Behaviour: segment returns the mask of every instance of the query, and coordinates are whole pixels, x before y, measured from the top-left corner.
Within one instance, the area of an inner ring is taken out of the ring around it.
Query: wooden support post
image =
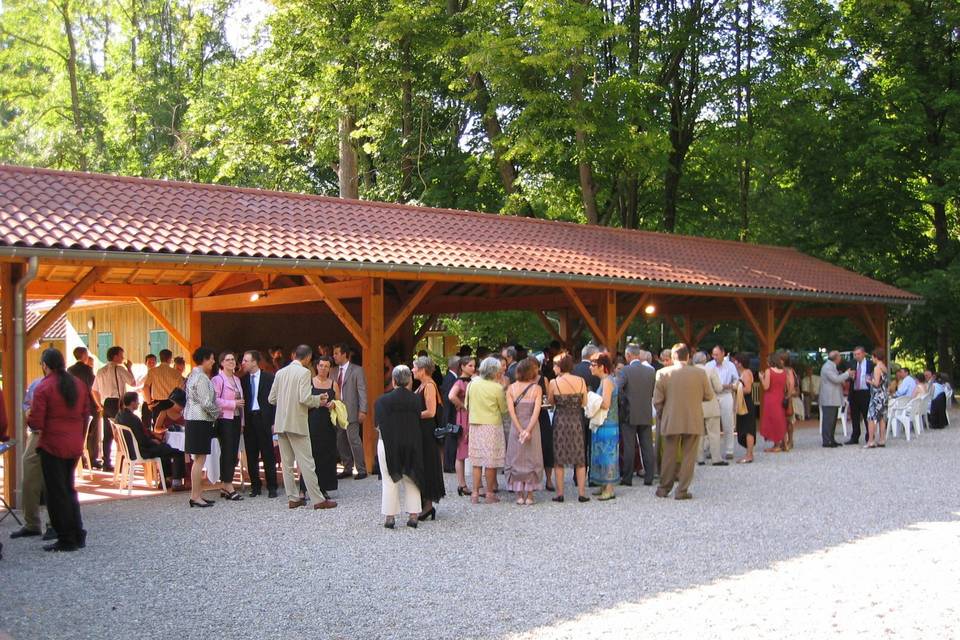
[[[371,346],[368,340],[368,333],[356,321],[352,315],[332,292],[330,287],[318,276],[311,274],[306,274],[305,279],[322,297],[324,301],[352,335],[358,342],[365,353]],[[383,304],[382,279],[377,279],[380,283],[380,323],[382,328],[383,320],[382,306]],[[365,288],[362,299],[367,300],[369,295]],[[381,344],[381,360],[383,354]],[[365,287],[370,286],[365,283]]]
[[[0,307],[2,307],[2,329],[3,341],[2,345],[3,355],[2,360],[3,388],[2,399],[8,422],[7,434],[11,439],[15,437],[14,410],[14,399],[15,381],[18,375],[23,377],[25,372],[19,372],[15,369],[14,346],[14,323],[13,319],[15,286],[22,273],[22,265],[13,263],[0,263]],[[3,498],[13,507],[17,506],[15,501],[18,455],[23,443],[18,443],[17,447],[7,451],[4,456]]]
[[[31,345],[40,341],[44,333],[48,329],[67,312],[75,301],[85,292],[98,282],[109,272],[109,268],[103,267],[94,267],[78,282],[32,327],[27,330],[25,338],[25,345]]]
[[[649,298],[649,293],[643,293],[619,326],[617,332],[616,341],[619,343],[640,311],[644,309]]]
[[[618,346],[618,327],[617,292],[613,290],[605,290],[601,296],[601,305],[604,307],[602,316],[603,320],[603,332],[604,330],[603,342],[615,362]]]
[[[184,354],[189,364],[193,362],[190,359],[192,352],[201,346],[202,342],[202,312],[196,309],[192,299],[186,299],[189,325],[187,338],[188,342],[188,353]]]
[[[136,300],[157,322],[168,334],[168,335],[188,353],[192,351],[190,342],[162,313],[151,301],[143,297],[137,297]]]
[[[412,315],[416,308],[425,298],[436,284],[435,282],[429,281],[422,284],[414,295],[408,299],[400,310],[396,314],[384,330],[384,340],[388,342],[399,329],[402,324]]]
[[[366,376],[367,390],[367,412],[366,419],[362,425],[366,472],[372,472],[377,446],[377,434],[375,427],[374,404],[383,392],[384,382],[384,302],[383,278],[369,278],[365,284],[362,300],[362,308],[363,330],[367,338],[366,345],[363,349],[363,368]]]
[[[603,330],[588,309],[574,289],[571,287],[562,287],[563,292],[579,313],[598,342],[604,341],[604,334]]]
[[[571,322],[569,310],[565,309],[561,309],[558,315],[559,323],[559,340],[566,349],[572,349],[571,338]]]

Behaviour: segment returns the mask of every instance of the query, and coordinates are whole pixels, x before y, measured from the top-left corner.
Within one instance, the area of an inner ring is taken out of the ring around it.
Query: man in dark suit
[[[443,404],[444,424],[456,423],[456,408],[448,398],[450,391],[459,377],[459,369],[460,357],[455,355],[448,358],[448,367],[439,387]],[[443,470],[447,473],[455,473],[456,451],[459,437],[455,435],[446,435],[444,444]]]
[[[95,379],[95,374],[92,368],[88,362],[89,356],[88,351],[85,347],[79,346],[72,351],[76,362],[67,369],[70,374],[79,379],[87,386],[88,390],[92,389]],[[96,455],[97,449],[97,430],[94,426],[99,426],[100,415],[96,412],[91,418],[92,424],[85,425],[87,430],[86,443],[86,447],[92,460]],[[90,393],[91,407],[96,409],[96,405]]]
[[[872,376],[874,367],[872,359],[868,358],[864,347],[858,346],[853,350],[854,362],[850,376],[851,384],[849,396],[852,426],[851,437],[845,444],[850,445],[858,444],[861,432],[861,423],[866,424],[867,415],[870,399],[870,390],[869,381]],[[864,428],[865,439],[866,441],[866,428]]]
[[[349,345],[341,343],[333,346],[333,357],[337,367],[332,373],[339,387],[341,395],[340,399],[347,408],[348,425],[346,430],[337,429],[338,450],[344,469],[337,477],[341,479],[353,477],[353,469],[356,465],[357,473],[355,479],[360,480],[367,477],[367,470],[361,436],[362,426],[366,418],[367,410],[367,398],[365,374],[361,367],[351,362],[353,351]]]
[[[247,458],[248,472],[251,482],[250,498],[261,495],[262,487],[259,470],[259,459],[263,460],[266,483],[269,497],[276,498],[278,494],[276,467],[273,442],[273,429],[275,414],[275,406],[269,403],[268,399],[274,380],[274,374],[259,368],[263,357],[257,350],[245,351],[242,361],[243,375],[241,381],[244,397],[248,399],[244,407],[244,441]]]
[[[182,484],[185,473],[185,464],[183,452],[174,449],[164,442],[160,442],[145,428],[141,419],[136,413],[140,406],[138,392],[125,392],[122,398],[122,406],[115,419],[116,423],[130,428],[136,441],[142,459],[160,458],[164,476],[172,479],[172,491],[183,491],[187,488]],[[133,443],[128,441],[127,446],[133,456]]]
[[[588,390],[596,392],[599,386],[600,382],[599,378],[590,371],[590,358],[600,351],[598,347],[592,344],[588,344],[581,350],[581,361],[574,365],[571,373],[584,379],[586,383]],[[584,435],[585,459],[585,464],[589,468],[591,456],[591,438],[592,432],[589,427],[589,420],[584,416],[582,416],[583,429]],[[589,486],[595,486],[592,482]]]
[[[644,484],[648,486],[652,485],[656,468],[656,459],[651,430],[653,421],[652,408],[652,400],[656,377],[656,371],[646,363],[645,354],[638,345],[630,344],[625,349],[626,365],[619,376],[621,409],[620,418],[623,443],[623,456],[621,478],[621,484],[632,485],[636,443],[639,436],[640,453],[644,471]]]

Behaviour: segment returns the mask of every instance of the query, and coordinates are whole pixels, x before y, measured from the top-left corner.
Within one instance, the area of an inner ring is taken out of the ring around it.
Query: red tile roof
[[[229,187],[26,168],[0,165],[0,246],[230,256],[336,262],[432,272],[469,271],[548,277],[572,284],[587,280],[674,289],[718,291],[737,290],[753,294],[840,300],[915,301],[917,296],[787,248],[488,214]]]

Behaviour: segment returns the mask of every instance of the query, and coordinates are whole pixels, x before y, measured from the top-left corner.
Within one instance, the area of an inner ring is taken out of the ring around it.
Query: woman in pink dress
[[[458,442],[455,468],[458,484],[458,496],[469,496],[471,492],[467,485],[465,474],[465,461],[468,457],[469,443],[469,425],[468,412],[465,406],[466,390],[475,371],[477,361],[471,355],[460,359],[460,377],[450,390],[448,398],[456,410],[456,422],[461,428]]]
[[[769,358],[769,367],[760,374],[763,391],[760,432],[764,439],[774,444],[770,447],[766,448],[764,452],[779,452],[783,450],[783,442],[787,433],[787,418],[783,400],[792,394],[792,383],[782,365],[783,356],[779,353],[772,353]]]

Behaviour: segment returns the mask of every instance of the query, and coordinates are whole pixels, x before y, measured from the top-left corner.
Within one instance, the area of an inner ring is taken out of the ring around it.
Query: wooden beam
[[[16,438],[15,409],[15,390],[17,377],[24,378],[26,373],[15,370],[14,345],[14,311],[15,286],[22,274],[23,266],[17,263],[2,263],[0,267],[0,306],[3,310],[1,319],[3,340],[0,345],[4,355],[2,359],[3,387],[2,399],[8,422],[7,435],[12,439]],[[24,443],[18,442],[16,448],[8,450],[3,456],[3,498],[13,507],[17,506],[16,501],[17,455]]]
[[[743,316],[747,321],[759,341],[763,342],[765,338],[764,332],[755,316],[743,298],[737,297],[735,300]]]
[[[337,284],[323,282],[321,278],[313,274],[305,275],[307,282],[321,295],[321,299],[326,303],[360,345],[364,352],[368,351],[371,346],[370,338],[364,328],[358,323],[336,295]],[[380,322],[382,326],[382,284],[381,286],[380,298],[381,316]],[[364,293],[364,299],[368,295]],[[382,279],[378,279],[382,283]]]
[[[433,324],[439,316],[435,314],[430,314],[424,321],[419,330],[413,335],[413,341],[414,347],[423,338],[425,334],[431,330]]]
[[[708,333],[713,329],[714,325],[708,322],[696,333],[692,342],[691,349],[693,349],[699,346],[699,344]]]
[[[44,332],[48,329],[68,311],[75,301],[81,297],[84,293],[110,271],[108,267],[94,267],[78,282],[32,327],[27,330],[24,343],[31,345],[40,340],[43,336]]]
[[[385,329],[383,338],[385,342],[390,340],[407,318],[411,316],[416,308],[424,299],[437,283],[428,281],[423,283],[419,288],[416,293],[405,302],[403,306],[396,314]]]
[[[870,338],[874,341],[874,345],[881,345],[885,343],[885,340],[882,336],[882,331],[875,322],[871,314],[870,309],[867,305],[858,305],[858,308],[862,315],[864,325]]]
[[[92,285],[82,296],[86,299],[130,299],[140,296],[152,298],[188,298],[192,296],[192,290],[191,286],[114,283],[98,282]],[[68,294],[76,284],[72,282],[44,281],[35,280],[28,286],[27,293],[29,298],[36,299],[58,299]]]
[[[377,400],[382,394],[384,385],[384,306],[383,279],[371,277],[366,284],[362,301],[362,310],[363,330],[369,338],[368,344],[363,351],[363,366],[367,384],[367,416],[362,426],[365,460],[365,471],[372,472],[376,452],[378,436],[375,427],[374,407]]]
[[[645,307],[650,295],[647,291],[641,295],[636,303],[620,325],[617,330],[616,335],[616,341],[619,342],[629,328],[632,323],[641,310]]]
[[[169,335],[169,336],[187,352],[191,352],[191,344],[189,340],[183,336],[180,332],[161,312],[150,300],[144,297],[139,297],[135,299],[157,322]]]
[[[551,337],[553,339],[563,343],[564,341],[560,333],[547,316],[545,312],[541,311],[535,311],[534,313],[537,318]]]
[[[125,284],[130,284],[139,276],[143,269],[136,268],[131,271],[131,274],[124,280]]]
[[[193,297],[200,298],[210,296],[226,282],[233,274],[229,272],[216,272],[207,280],[198,284],[193,287]]]
[[[601,296],[602,300],[603,312],[601,315],[604,332],[603,343],[609,351],[615,357],[618,350],[617,347],[618,339],[617,335],[618,327],[618,319],[617,292],[611,289],[607,289]]]
[[[795,303],[789,303],[783,310],[783,312],[774,332],[774,343],[778,339],[788,322],[795,308]]]
[[[193,298],[188,298],[186,301],[189,326],[188,331],[188,339],[189,343],[187,356],[193,353],[193,351],[200,347],[202,343],[202,312],[196,309],[196,304]]]
[[[179,284],[184,286],[189,285],[190,280],[192,279],[196,272],[194,271],[189,271],[185,276],[180,279]]]
[[[433,296],[421,305],[417,312],[445,314],[509,310],[524,310],[533,311],[547,309],[567,308],[570,303],[564,298],[558,299],[557,294],[542,294],[527,296],[507,296],[496,298],[488,298],[484,296],[471,296],[441,295]],[[599,301],[599,297],[594,291],[589,294],[579,296],[584,304],[589,305]]]
[[[689,348],[690,344],[690,337],[687,330],[678,324],[673,316],[665,315],[663,318],[671,328],[678,340],[685,343]]]
[[[604,340],[603,331],[576,292],[572,287],[562,287],[563,292],[579,313],[593,334],[598,342]]]
[[[224,294],[195,299],[195,309],[199,311],[222,311],[273,306],[324,300],[327,296],[311,284],[302,286],[266,290],[266,295],[253,302],[250,298],[253,292],[247,291],[238,293]],[[338,299],[360,297],[360,284],[356,281],[335,283],[321,283],[332,296]]]

